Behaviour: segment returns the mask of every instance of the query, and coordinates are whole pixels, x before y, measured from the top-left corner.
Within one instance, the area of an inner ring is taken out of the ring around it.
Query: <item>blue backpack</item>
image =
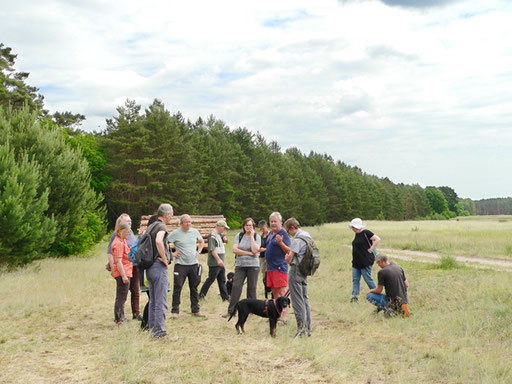
[[[137,261],[135,256],[138,248],[138,245],[139,241],[140,235],[132,245],[129,253],[128,254],[129,260],[133,262]]]

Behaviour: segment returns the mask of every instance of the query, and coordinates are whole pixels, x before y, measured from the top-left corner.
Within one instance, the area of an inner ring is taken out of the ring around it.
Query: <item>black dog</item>
[[[274,301],[274,299],[268,300],[248,299],[244,299],[238,302],[235,307],[235,311],[238,311],[238,320],[235,326],[239,334],[244,333],[244,325],[250,313],[263,317],[269,318],[270,330],[270,335],[275,338],[276,334],[276,329],[277,321],[283,309],[290,305],[290,299],[283,296]],[[233,317],[235,312],[229,317],[228,321]]]
[[[226,287],[228,295],[231,296],[231,295],[233,284],[234,273],[233,272],[229,272],[227,275]]]

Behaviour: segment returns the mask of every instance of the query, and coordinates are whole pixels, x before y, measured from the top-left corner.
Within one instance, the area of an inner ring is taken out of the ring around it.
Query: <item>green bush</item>
[[[45,251],[51,246],[55,237],[56,223],[53,217],[48,214],[48,189],[41,188],[41,180],[42,174],[40,165],[33,161],[25,154],[21,154],[16,162],[15,153],[9,142],[5,141],[0,146],[0,263],[11,266],[24,264],[43,256]],[[0,117],[0,127],[3,131],[7,122]]]

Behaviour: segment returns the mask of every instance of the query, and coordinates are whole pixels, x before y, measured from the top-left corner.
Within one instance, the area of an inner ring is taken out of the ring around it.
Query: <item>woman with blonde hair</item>
[[[118,326],[123,324],[125,322],[124,309],[124,305],[126,301],[129,289],[133,271],[133,264],[129,259],[128,254],[130,249],[126,242],[126,239],[129,235],[131,231],[130,225],[125,221],[120,220],[118,223],[115,230],[116,236],[112,243],[112,256],[114,261],[112,268],[112,275],[116,282],[116,296],[114,310],[115,321]]]

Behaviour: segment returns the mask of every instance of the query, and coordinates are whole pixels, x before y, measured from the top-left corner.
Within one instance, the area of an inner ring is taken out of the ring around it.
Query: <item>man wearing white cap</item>
[[[221,220],[216,223],[216,226],[208,236],[208,260],[207,262],[209,270],[209,274],[200,291],[199,296],[200,299],[204,299],[212,283],[217,280],[222,301],[228,301],[229,297],[226,286],[226,279],[224,263],[225,255],[225,248],[223,238],[223,234],[229,227],[224,220]]]
[[[360,280],[362,276],[369,288],[372,289],[376,288],[376,284],[371,275],[372,271],[372,266],[375,260],[374,252],[381,239],[372,232],[366,229],[363,221],[359,218],[354,218],[348,226],[355,232],[355,237],[352,243],[352,265],[353,287],[351,302],[358,302],[360,290]]]

